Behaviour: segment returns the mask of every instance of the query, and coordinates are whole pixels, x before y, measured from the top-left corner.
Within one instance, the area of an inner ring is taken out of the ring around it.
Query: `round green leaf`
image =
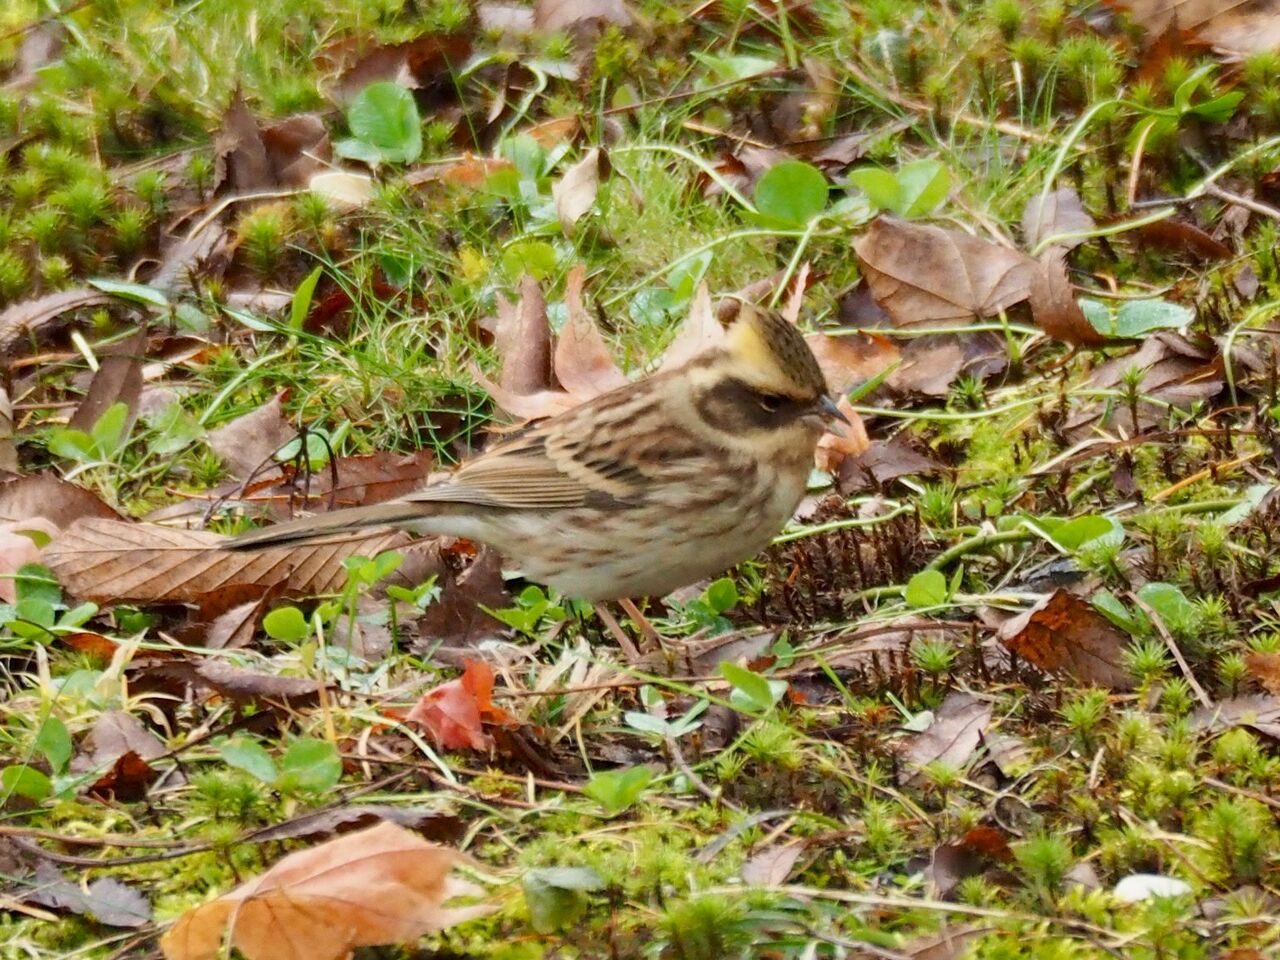
[[[357,141],[375,152],[383,162],[411,163],[420,156],[422,149],[421,123],[416,104],[410,91],[396,83],[388,81],[372,84],[361,91],[348,107],[347,117],[350,130]],[[367,154],[359,159],[370,159]]]
[[[823,173],[804,161],[788,160],[774,165],[758,181],[755,191],[755,202],[760,214],[791,226],[803,226],[824,209],[828,200],[829,184]]]
[[[310,626],[303,614],[297,607],[285,606],[276,609],[267,614],[263,620],[263,627],[269,636],[276,640],[291,641],[300,641],[306,639],[310,633]]]
[[[914,608],[922,608],[943,605],[948,599],[948,584],[945,576],[940,571],[931,569],[919,572],[911,578],[906,587],[905,598],[908,605]]]
[[[336,746],[329,741],[313,738],[299,738],[290,744],[281,761],[281,772],[277,783],[280,789],[287,792],[300,792],[321,793],[334,787],[342,776],[342,762]]]

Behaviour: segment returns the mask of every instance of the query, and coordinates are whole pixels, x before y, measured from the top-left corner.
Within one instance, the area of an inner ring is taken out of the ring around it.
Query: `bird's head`
[[[802,334],[777,313],[743,302],[728,324],[724,344],[710,361],[696,401],[699,412],[713,426],[751,442],[778,441],[793,445],[805,441],[815,442],[831,419],[845,420],[831,399],[825,377]]]

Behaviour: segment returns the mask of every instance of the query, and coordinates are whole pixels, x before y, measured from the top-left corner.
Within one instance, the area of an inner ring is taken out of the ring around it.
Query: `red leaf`
[[[482,661],[467,660],[464,665],[464,675],[426,692],[405,718],[425,727],[443,748],[485,750],[492,747],[492,739],[483,731],[482,724],[515,725],[515,719],[491,702],[494,678],[491,668]]]

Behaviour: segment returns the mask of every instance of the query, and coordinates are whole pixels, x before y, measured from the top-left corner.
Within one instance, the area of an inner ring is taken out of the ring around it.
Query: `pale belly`
[[[505,555],[508,567],[535,581],[549,584],[568,596],[589,600],[665,595],[679,588],[719,574],[761,552],[789,520],[804,493],[804,476],[771,485],[757,484],[753,489],[734,491],[714,505],[694,512],[654,511],[652,507],[635,509],[653,515],[652,523],[625,509],[562,517],[562,522],[549,524],[548,517],[513,514],[484,523],[485,529],[457,530],[452,532],[493,545]]]

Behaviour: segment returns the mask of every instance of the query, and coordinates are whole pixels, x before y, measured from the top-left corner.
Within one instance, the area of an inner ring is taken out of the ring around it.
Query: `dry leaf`
[[[690,312],[663,354],[658,366],[658,372],[663,372],[683,366],[696,356],[720,345],[725,340],[725,330],[717,318],[712,303],[706,281],[699,284],[690,307]]]
[[[484,611],[483,607],[498,609],[511,605],[511,598],[501,574],[501,556],[490,547],[482,546],[467,568],[457,575],[446,569],[441,575],[441,597],[428,607],[418,624],[420,637],[413,649],[425,652],[441,642],[453,645],[470,645],[504,631],[505,627]]]
[[[1038,192],[1028,200],[1021,217],[1021,225],[1025,247],[1033,250],[1046,238],[1065,234],[1086,232],[1095,229],[1096,223],[1084,209],[1078,193],[1072,187],[1064,186],[1052,191],[1046,198]],[[1060,240],[1057,245],[1069,250],[1084,242],[1084,237]]]
[[[891,339],[874,333],[856,334],[838,337],[820,333],[807,335],[806,340],[815,357],[833,395],[845,395],[855,388],[876,377],[900,361],[902,353]]]
[[[22,896],[24,901],[89,917],[104,925],[125,928],[143,927],[151,922],[151,906],[140,892],[111,877],[101,877],[84,886],[65,879],[54,865],[47,861],[41,861],[37,866],[35,878],[36,886]]]
[[[96,517],[106,519],[119,519],[120,515],[92,492],[51,474],[35,474],[0,483],[0,522],[20,522],[37,517],[45,518],[56,527],[65,528],[81,517]]]
[[[1110,0],[1112,6],[1128,10],[1134,22],[1142,26],[1150,38],[1156,38],[1170,31],[1186,32],[1212,44],[1221,52],[1238,57],[1280,49],[1280,4],[1273,0],[1156,0]]]
[[[297,435],[297,431],[285,420],[283,402],[287,391],[281,391],[268,402],[256,409],[209,432],[205,439],[209,446],[227,466],[231,475],[240,479],[248,477],[272,458],[273,454]]]
[[[549,32],[561,31],[580,22],[595,20],[626,27],[634,23],[634,18],[624,0],[538,0],[534,9],[534,24],[538,30]]]
[[[911,224],[881,215],[853,244],[872,295],[897,327],[933,326],[962,323],[995,314],[1028,297],[1036,262],[1017,251],[960,232],[929,225]]]
[[[115,759],[110,768],[95,782],[89,786],[86,792],[90,796],[106,802],[131,803],[140,802],[146,798],[148,789],[157,779],[159,775],[137,752],[130,750]]]
[[[867,449],[860,454],[847,458],[841,463],[839,473],[839,488],[841,493],[847,495],[871,489],[880,489],[897,478],[935,473],[943,469],[940,463],[912,448],[900,434],[887,441],[873,440]]]
[[[583,305],[582,292],[586,268],[577,264],[570,272],[566,280],[565,301],[567,312],[567,319],[556,343],[553,364],[556,378],[566,392],[580,403],[601,394],[627,384],[628,380],[611,356],[597,327]]]
[[[771,845],[753,854],[743,865],[740,871],[741,881],[748,885],[777,886],[786,882],[805,845],[803,841],[793,841],[788,843]]]
[[[1261,683],[1264,688],[1273,694],[1280,695],[1280,653],[1259,651],[1251,651],[1245,655],[1245,664],[1250,674]]]
[[[329,45],[317,60],[335,78],[324,84],[326,94],[339,105],[346,104],[367,86],[375,82],[392,81],[408,88],[449,87],[450,71],[453,66],[463,64],[471,54],[471,40],[468,34],[460,32],[447,34],[425,34],[405,42],[370,46],[362,39],[345,39]]]
[[[478,887],[451,874],[453,867],[465,858],[456,851],[430,843],[400,826],[385,822],[285,857],[263,875],[213,901],[186,912],[160,941],[166,960],[215,960],[225,938],[249,960],[340,960],[358,946],[407,943],[431,931],[440,930],[491,911],[488,905],[446,907],[450,899],[480,895]]]
[[[552,185],[552,193],[558,218],[566,236],[572,236],[574,226],[594,205],[600,181],[609,171],[609,162],[607,153],[598,147],[589,150],[583,158],[567,170],[561,179]]]
[[[94,288],[82,287],[49,294],[30,300],[21,301],[13,304],[0,313],[0,358],[11,359],[25,351],[29,339],[38,334],[49,334],[46,328],[56,319],[74,310],[108,303],[109,297]]]
[[[313,175],[308,182],[308,189],[313,193],[324,198],[336,212],[347,213],[363,207],[372,201],[375,195],[374,180],[368,175],[345,170],[326,170]]]
[[[81,519],[57,537],[45,550],[44,559],[71,596],[100,603],[149,602],[198,602],[202,596],[230,584],[282,584],[285,594],[310,596],[339,589],[347,578],[341,561],[351,556],[373,556],[406,543],[407,534],[393,532],[331,542],[243,551],[219,550],[227,538],[214,533],[100,519]]]
[[[903,775],[904,781],[919,780],[921,768],[936,762],[953,769],[962,769],[972,756],[992,718],[992,705],[965,692],[952,691],[938,709],[930,726],[911,740],[901,753],[908,769]]]
[[[144,325],[131,337],[119,344],[109,353],[105,352],[86,394],[69,421],[69,427],[88,433],[107,410],[116,403],[125,403],[129,412],[122,437],[127,435],[137,415],[137,407],[143,386],[142,368],[148,341],[147,331]]]
[[[461,677],[438,686],[426,692],[408,713],[405,719],[422,725],[444,750],[468,749],[487,750],[493,746],[493,740],[483,729],[484,725],[512,726],[517,724],[517,720],[505,711],[493,705],[491,698],[494,682],[493,670],[483,661],[469,660],[464,662],[464,671]]]
[[[1072,290],[1066,271],[1065,248],[1056,246],[1048,249],[1041,257],[1036,271],[1032,275],[1029,300],[1034,321],[1048,336],[1075,346],[1093,347],[1104,345],[1108,341],[1086,318]]]
[[[215,168],[213,182],[215,191],[240,194],[286,186],[303,186],[314,174],[323,170],[331,154],[328,134],[323,119],[317,114],[298,114],[262,127],[249,108],[241,90],[237,88],[214,139]]]
[[[871,443],[862,418],[854,410],[846,396],[841,395],[837,402],[837,406],[848,422],[839,426],[839,432],[829,429],[820,437],[815,450],[815,464],[818,469],[832,473],[838,472],[846,458],[857,457],[866,452]]]
[[[1058,589],[1031,609],[1003,624],[999,632],[1000,639],[1011,651],[1047,673],[1065,675],[1076,680],[1120,691],[1132,689],[1133,681],[1123,664],[1123,655],[1130,638],[1092,607],[1089,602],[1063,589]]]
[[[14,434],[14,427],[12,407],[8,392],[0,386],[0,472],[16,473],[19,468],[19,462],[16,447],[13,440]]]
[[[402,806],[386,804],[345,805],[298,816],[284,822],[256,830],[243,839],[247,842],[261,843],[344,834],[376,825],[380,821],[392,822],[436,842],[457,842],[465,833],[465,826],[458,816],[431,808]]]

